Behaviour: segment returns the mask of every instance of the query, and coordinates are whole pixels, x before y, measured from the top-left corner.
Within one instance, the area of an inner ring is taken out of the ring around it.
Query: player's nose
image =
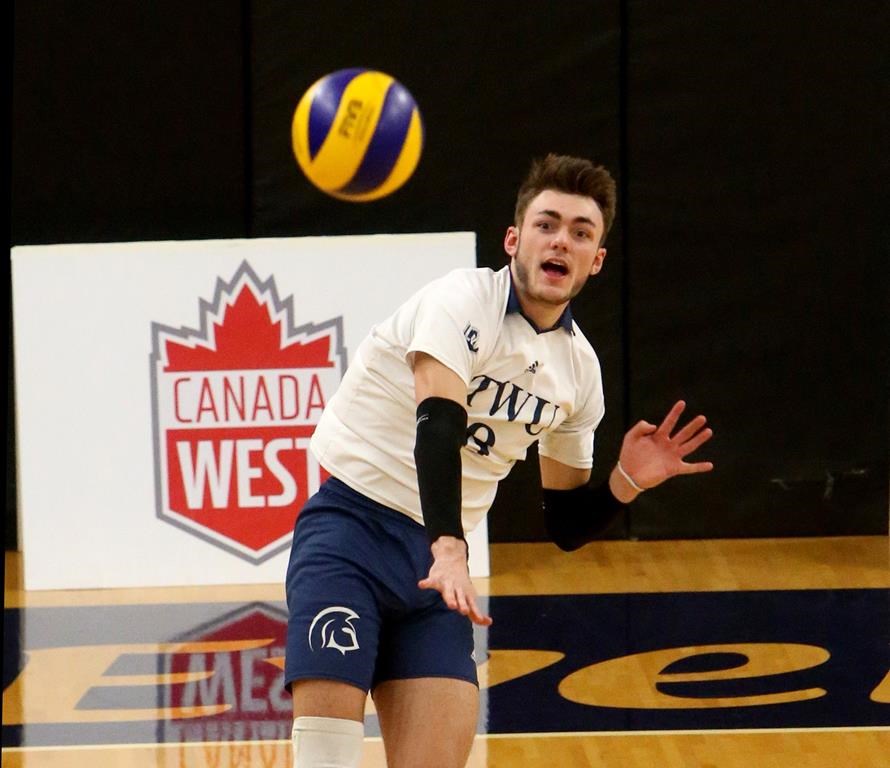
[[[567,250],[569,243],[568,232],[562,227],[557,227],[553,232],[551,240],[551,249],[564,251]]]

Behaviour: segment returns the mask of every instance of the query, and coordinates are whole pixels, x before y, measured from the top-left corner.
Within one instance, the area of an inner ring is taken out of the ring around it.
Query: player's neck
[[[520,291],[517,296],[523,314],[540,332],[554,328],[564,313],[569,302],[557,304],[534,299]]]

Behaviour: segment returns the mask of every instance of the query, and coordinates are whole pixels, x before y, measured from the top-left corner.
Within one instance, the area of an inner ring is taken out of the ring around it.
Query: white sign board
[[[18,446],[19,522],[26,590],[282,582],[295,513],[326,475],[305,447],[325,403],[338,385],[352,353],[370,329],[422,285],[452,269],[476,266],[474,233],[434,234],[14,247],[12,252]],[[488,576],[487,527],[483,524],[470,537],[472,575]]]

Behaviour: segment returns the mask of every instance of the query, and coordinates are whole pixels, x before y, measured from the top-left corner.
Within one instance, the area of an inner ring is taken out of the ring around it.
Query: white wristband
[[[622,476],[626,481],[636,492],[641,493],[645,491],[646,489],[642,487],[637,483],[634,480],[624,469],[619,460],[617,463],[617,469]]]

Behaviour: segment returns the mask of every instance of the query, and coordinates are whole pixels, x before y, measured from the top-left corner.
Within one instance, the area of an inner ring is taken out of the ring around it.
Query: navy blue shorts
[[[465,680],[477,685],[473,630],[469,618],[447,608],[438,591],[418,589],[417,582],[428,575],[433,560],[424,528],[405,515],[372,501],[335,478],[329,478],[303,508],[296,522],[286,582],[286,592],[289,614],[285,666],[286,686],[299,679],[328,679],[346,682],[368,691],[382,681],[422,677],[444,677]]]

